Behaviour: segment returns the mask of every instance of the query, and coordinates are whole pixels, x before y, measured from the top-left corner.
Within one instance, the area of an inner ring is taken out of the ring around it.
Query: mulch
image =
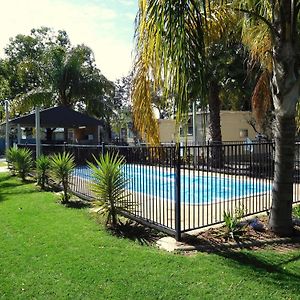
[[[253,229],[250,225],[245,226],[243,234],[235,237],[234,239],[226,237],[226,227],[224,226],[217,228],[212,228],[192,236],[188,235],[184,237],[183,242],[186,247],[182,246],[182,250],[193,250],[212,253],[210,252],[237,251],[244,249],[258,250],[261,249],[270,249],[282,252],[293,250],[300,249],[300,226],[294,226],[293,234],[289,237],[281,237],[274,234],[268,227],[268,216],[259,217],[259,221],[263,224],[263,230],[258,231]]]

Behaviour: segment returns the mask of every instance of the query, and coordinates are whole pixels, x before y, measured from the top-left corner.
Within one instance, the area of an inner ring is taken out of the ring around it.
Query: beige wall
[[[240,133],[243,129],[248,131],[248,136],[250,139],[254,139],[256,134],[252,127],[249,125],[247,121],[251,119],[252,114],[251,112],[241,111],[221,111],[220,115],[221,119],[221,124],[222,140],[225,141],[244,141],[246,137],[241,136]]]
[[[175,129],[175,120],[169,119],[159,119],[158,122],[159,126],[160,142],[163,143],[174,142],[176,138]]]
[[[251,112],[241,111],[221,111],[220,115],[221,119],[221,125],[222,137],[223,141],[243,141],[247,138],[245,136],[241,136],[241,131],[247,131],[249,139],[254,139],[256,134],[252,127],[248,123],[252,116]],[[160,137],[161,143],[165,143],[172,142],[176,141],[175,126],[175,120],[160,119],[158,120],[159,124]],[[200,114],[197,114],[197,138],[199,139],[203,134],[203,129],[201,132],[201,118]],[[193,136],[188,134],[187,139],[185,137],[181,137],[181,140],[191,142],[193,141]],[[205,126],[208,127],[208,121]],[[208,133],[206,138],[209,138]]]

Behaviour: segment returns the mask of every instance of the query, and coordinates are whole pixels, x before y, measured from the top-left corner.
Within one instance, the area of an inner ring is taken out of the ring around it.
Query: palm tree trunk
[[[291,234],[293,226],[292,223],[292,217],[293,187],[294,165],[294,159],[295,127],[295,117],[287,117],[277,116],[276,121],[275,144],[275,170],[272,197],[272,204],[269,223],[271,230],[280,235],[287,235]]]
[[[299,75],[298,56],[299,48],[294,36],[292,36],[289,23],[291,20],[290,1],[281,1],[280,16],[276,22],[280,26],[277,31],[281,33],[275,40],[275,45],[273,48],[273,67],[271,83],[272,96],[276,115],[275,132],[275,168],[272,198],[272,205],[270,214],[269,225],[272,231],[280,235],[290,235],[292,232],[292,213],[293,191],[294,161],[295,148],[294,147],[296,130],[295,125],[296,104],[299,99]]]
[[[212,140],[211,143],[211,165],[218,168],[223,167],[224,163],[222,144],[221,124],[220,119],[220,101],[219,94],[220,88],[218,84],[212,79],[209,86],[209,98],[208,96],[209,102],[210,118],[209,127],[210,135]]]

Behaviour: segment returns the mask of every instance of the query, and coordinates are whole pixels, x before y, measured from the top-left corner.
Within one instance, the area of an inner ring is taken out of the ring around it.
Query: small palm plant
[[[49,157],[47,156],[41,155],[36,161],[36,172],[37,184],[41,186],[42,189],[45,189],[45,184],[48,182],[49,172],[51,161]]]
[[[25,181],[26,177],[32,168],[33,166],[32,150],[25,148],[16,148],[12,147],[9,155],[10,163],[12,166],[13,172],[16,172],[19,177],[21,177],[22,181]]]
[[[122,211],[130,211],[134,205],[127,200],[129,195],[126,190],[126,186],[129,180],[125,178],[123,170],[125,163],[124,158],[119,156],[117,153],[106,153],[105,156],[101,155],[98,161],[94,156],[96,164],[95,165],[89,162],[88,164],[92,172],[92,177],[93,181],[92,186],[92,190],[98,199],[94,203],[100,206],[100,210],[98,212],[103,215],[107,216],[106,225],[110,224],[112,227],[116,227],[118,220],[118,214]]]
[[[53,176],[58,182],[58,184],[61,184],[63,188],[63,193],[61,201],[63,204],[67,203],[70,197],[70,194],[68,193],[69,189],[70,181],[70,176],[74,170],[75,168],[75,163],[74,156],[71,154],[67,152],[63,152],[63,153],[54,154],[51,159],[50,163]]]
[[[241,208],[237,208],[234,213],[229,213],[231,212],[226,213],[224,210],[224,220],[226,229],[225,236],[226,239],[230,238],[235,239],[236,239],[240,236],[245,232],[245,225],[241,225],[241,221],[244,216],[244,211],[243,207]]]
[[[15,165],[17,158],[18,152],[18,148],[15,146],[11,147],[6,151],[6,160],[8,164],[8,167],[12,174],[13,175],[17,174],[16,173]]]

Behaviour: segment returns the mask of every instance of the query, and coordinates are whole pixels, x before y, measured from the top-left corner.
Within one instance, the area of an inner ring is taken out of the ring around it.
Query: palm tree
[[[199,94],[205,94],[206,88],[206,34],[212,26],[210,20],[216,16],[225,18],[228,12],[234,13],[239,16],[239,21],[231,20],[237,25],[242,21],[243,30],[242,41],[248,46],[253,59],[258,59],[264,69],[268,70],[270,74],[268,82],[271,88],[271,96],[275,110],[276,120],[275,142],[276,146],[274,183],[273,187],[271,212],[269,224],[272,230],[277,233],[286,235],[291,233],[292,227],[293,175],[294,152],[296,104],[299,98],[300,65],[299,54],[299,18],[300,0],[280,0],[276,1],[268,0],[247,0],[227,1],[226,6],[222,5],[224,1],[213,1],[214,6],[210,6],[210,1],[200,0],[140,0],[137,21],[137,56],[134,79],[133,100],[136,127],[149,136],[149,141],[158,142],[157,126],[154,120],[149,92],[150,88],[150,80],[154,78],[155,86],[159,88],[163,81],[165,93],[176,94],[175,104],[177,109],[177,122],[181,120],[183,115],[187,113],[189,105],[189,92],[192,88],[191,84],[199,89]]]
[[[64,153],[60,153],[54,154],[51,158],[50,165],[53,177],[57,180],[57,183],[62,185],[63,193],[61,199],[62,204],[67,204],[70,198],[69,190],[70,182],[70,178],[76,166],[73,154],[66,152],[62,152]]]
[[[55,45],[46,51],[43,57],[41,73],[42,80],[42,84],[26,93],[20,94],[16,99],[19,108],[26,111],[37,105],[41,105],[45,107],[56,105],[60,105],[68,107],[73,107],[83,104],[87,110],[92,110],[91,107],[95,106],[97,102],[101,101],[107,91],[114,87],[100,72],[94,65],[91,49],[83,45],[76,46],[70,49],[62,46]],[[49,128],[47,132],[52,131]]]
[[[134,205],[128,201],[129,194],[126,190],[126,187],[129,181],[124,175],[125,159],[117,153],[107,153],[104,156],[100,156],[98,160],[95,156],[94,159],[96,164],[88,163],[89,166],[92,172],[92,190],[98,199],[94,203],[100,207],[98,212],[103,215],[106,215],[106,225],[110,224],[114,227],[117,227],[118,218],[118,214],[123,211],[129,212],[133,209]]]

